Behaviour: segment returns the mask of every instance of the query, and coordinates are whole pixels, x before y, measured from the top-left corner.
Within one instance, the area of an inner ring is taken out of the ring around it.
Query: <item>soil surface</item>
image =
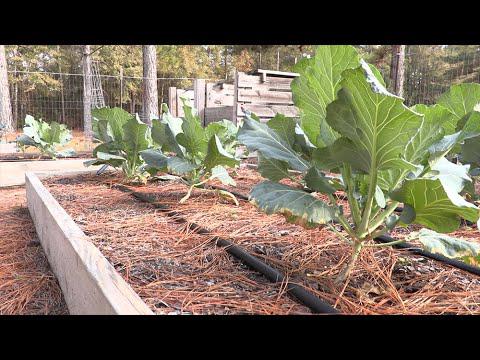
[[[0,190],[0,315],[50,315],[68,314],[68,310],[58,283],[49,266],[48,262],[37,238],[33,222],[30,217],[26,202],[24,186]]]
[[[190,222],[194,222],[235,243],[287,274],[290,280],[303,286],[342,312],[350,314],[480,314],[480,278],[430,259],[412,255],[406,251],[387,248],[365,248],[346,286],[335,285],[333,281],[348,259],[351,252],[350,247],[326,227],[306,230],[296,225],[287,223],[283,216],[262,214],[250,203],[240,200],[240,207],[210,190],[196,189],[185,205],[177,203],[187,191],[185,185],[172,181],[157,181],[144,186],[130,188],[154,195],[158,202],[180,213]],[[112,173],[106,173],[101,176],[84,175],[73,178],[52,178],[43,180],[54,196],[146,303],[157,313],[228,314],[307,314],[311,312],[284,292],[284,285],[271,283],[260,275],[248,269],[210,241],[212,237],[193,233],[158,209],[112,187],[123,180],[120,176]],[[243,166],[232,173],[238,185],[232,190],[246,194],[252,186],[263,180],[253,169]],[[464,227],[452,236],[460,235],[479,241],[477,228]],[[405,235],[417,227],[398,230],[393,236]],[[343,200],[346,214],[349,208]],[[336,194],[342,200],[343,194]]]

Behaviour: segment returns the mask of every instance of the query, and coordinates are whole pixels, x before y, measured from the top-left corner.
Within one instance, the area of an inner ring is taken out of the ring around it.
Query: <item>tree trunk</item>
[[[93,134],[92,127],[91,104],[92,96],[92,67],[90,45],[82,45],[83,56],[82,60],[83,64],[83,85],[84,83],[83,100],[84,113],[83,120],[84,134],[87,139],[91,139]]]
[[[404,73],[405,45],[392,45],[392,59],[391,66],[390,77],[392,81],[392,88],[395,94],[403,98]]]
[[[6,133],[14,131],[12,111],[8,81],[7,64],[6,60],[5,47],[4,45],[0,45],[0,127],[3,127],[2,132]]]
[[[151,118],[158,118],[158,100],[157,77],[156,50],[156,45],[143,45],[143,109],[144,122],[151,125]]]
[[[65,115],[65,104],[64,85],[62,71],[62,69],[60,61],[58,61],[58,66],[60,79],[61,85],[61,119],[63,124],[67,123],[66,122]],[[60,47],[61,46],[57,45],[57,53],[60,54]]]

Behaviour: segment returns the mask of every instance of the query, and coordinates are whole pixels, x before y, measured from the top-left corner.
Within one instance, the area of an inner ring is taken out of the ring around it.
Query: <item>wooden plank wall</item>
[[[183,108],[182,104],[181,97],[186,97],[194,105],[194,90],[179,89],[175,87],[169,87],[169,93],[168,106],[173,116],[180,117],[184,116]]]
[[[230,84],[219,82],[208,82],[203,79],[196,79],[194,83],[194,90],[185,90],[173,88],[169,88],[169,98],[170,108],[173,114],[180,117],[184,115],[179,97],[183,94],[188,97],[197,110],[204,126],[212,122],[226,119],[237,122],[244,117],[244,110],[248,110],[260,117],[263,122],[272,118],[278,113],[291,117],[298,117],[298,111],[293,102],[290,87],[292,80],[298,75],[294,73],[286,73],[263,70],[258,70],[256,75],[251,75],[241,72],[236,72],[234,83]]]
[[[294,106],[290,86],[296,74],[289,74],[285,76],[279,76],[276,74],[263,73],[256,75],[251,75],[241,72],[237,72],[235,80],[236,93],[234,99],[234,110],[237,121],[241,120],[244,116],[244,110],[248,110],[260,117],[262,121],[267,121],[272,118],[278,113],[291,117],[299,117],[298,109]]]

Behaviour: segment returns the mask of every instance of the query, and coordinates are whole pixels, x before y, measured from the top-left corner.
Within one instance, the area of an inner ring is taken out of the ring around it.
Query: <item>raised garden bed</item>
[[[286,293],[284,284],[275,284],[241,264],[212,242],[213,236],[220,236],[233,242],[287,275],[289,281],[299,284],[343,313],[354,314],[469,314],[480,313],[480,279],[476,276],[433,260],[412,255],[406,251],[387,248],[366,248],[346,288],[337,286],[332,282],[348,257],[350,248],[327,229],[306,230],[286,222],[282,216],[266,216],[248,202],[241,200],[238,207],[218,197],[210,190],[196,189],[185,205],[177,202],[186,193],[185,185],[172,181],[151,183],[133,190],[152,195],[161,204],[169,207],[189,222],[199,224],[211,231],[211,235],[198,234],[150,204],[142,202],[114,187],[123,180],[113,172],[99,176],[92,174],[69,177],[56,177],[42,180],[54,197],[153,312],[161,314],[178,313],[207,314],[309,314],[311,310]],[[252,170],[243,167],[236,172],[237,191],[245,193],[262,178]],[[476,231],[463,228],[460,232],[462,236],[476,238]],[[405,235],[411,228],[396,232],[395,236]]]
[[[35,228],[27,208],[24,187],[17,187],[6,189],[0,189],[0,235],[0,315],[55,315],[68,314],[68,310],[58,283],[50,268],[47,259],[35,233]]]

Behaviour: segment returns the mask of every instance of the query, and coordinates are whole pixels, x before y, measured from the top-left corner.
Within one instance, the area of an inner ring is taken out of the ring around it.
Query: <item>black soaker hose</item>
[[[405,249],[414,254],[442,262],[449,265],[473,274],[480,276],[480,267],[473,266],[458,260],[449,258],[442,255],[429,252],[419,248],[417,248],[405,243],[394,244],[393,247],[399,249]],[[381,235],[373,240],[383,243],[393,242],[399,240],[394,238],[387,235]],[[229,191],[237,197],[248,201],[248,197],[244,195],[239,193],[235,193],[227,189],[222,188],[214,185],[208,185],[212,188],[216,189]],[[397,207],[396,211],[401,211],[404,209],[401,207]]]
[[[410,252],[414,254],[433,259],[447,264],[470,273],[480,276],[480,267],[473,266],[458,260],[449,258],[442,255],[429,252],[419,248],[417,248],[405,243],[400,243],[392,246],[395,248],[408,250]],[[386,235],[382,235],[374,239],[380,242],[386,243],[398,240]]]
[[[283,282],[287,282],[287,292],[296,297],[300,302],[308,307],[315,313],[321,313],[338,314],[339,312],[335,308],[319,299],[318,297],[304,289],[302,286],[288,282],[284,274],[258,259],[247,252],[240,247],[227,240],[214,236],[214,240],[218,246],[224,247],[227,252],[238,259],[244,264],[261,273],[269,280],[274,283]],[[200,234],[211,234],[210,231],[194,223],[189,223],[177,212],[171,210],[166,206],[159,203],[151,196],[133,191],[127,187],[122,185],[115,185],[114,187],[122,191],[130,194],[141,201],[149,203],[159,209],[165,211],[167,216],[174,217],[178,221],[184,223],[188,223],[189,228]]]

